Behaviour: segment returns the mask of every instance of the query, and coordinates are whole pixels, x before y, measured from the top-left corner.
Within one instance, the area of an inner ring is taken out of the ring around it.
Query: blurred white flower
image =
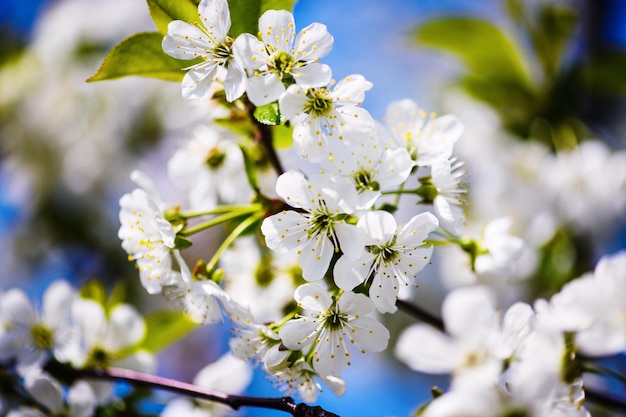
[[[173,183],[187,194],[191,209],[198,210],[211,209],[220,204],[248,203],[253,195],[246,177],[242,152],[237,143],[237,137],[231,133],[217,126],[197,125],[191,138],[184,146],[177,150],[168,162],[168,174]]]
[[[407,149],[418,166],[431,166],[435,161],[449,159],[452,155],[454,145],[463,133],[463,126],[455,116],[449,115],[437,117],[433,114],[428,114],[417,106],[415,102],[409,99],[391,102],[388,106],[383,120],[391,131],[390,145],[398,146]]]
[[[43,304],[41,310],[37,309],[21,289],[12,289],[0,295],[0,322],[4,330],[0,333],[0,360],[15,359],[19,369],[24,372],[33,367],[41,367],[52,355],[58,360],[63,361],[68,359],[68,355],[76,341],[76,336],[71,319],[71,307],[76,295],[74,289],[65,281],[56,281],[49,286],[43,296]]]
[[[83,299],[77,299],[72,306],[72,317],[80,332],[81,340],[81,347],[70,361],[76,366],[86,366],[106,368],[110,366],[122,367],[147,372],[153,371],[155,364],[154,356],[147,351],[139,348],[146,335],[146,325],[144,319],[134,307],[128,304],[119,304],[115,306],[107,313],[101,305],[93,300]]]

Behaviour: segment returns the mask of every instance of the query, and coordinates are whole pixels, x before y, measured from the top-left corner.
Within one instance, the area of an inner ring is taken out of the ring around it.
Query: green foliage
[[[198,19],[197,3],[191,0],[147,0],[149,10],[152,18],[159,32],[163,34],[167,34],[167,28],[169,23],[174,20],[181,20],[190,23]]]
[[[254,35],[258,34],[258,18],[266,11],[272,9],[278,10],[283,9],[291,11],[296,0],[229,0],[229,5],[231,16],[231,23],[230,36],[235,37],[242,33],[250,33]]]
[[[283,149],[287,149],[291,147],[293,143],[293,127],[289,125],[277,125],[272,128],[273,136],[273,141],[272,141],[274,149],[278,150]]]
[[[528,76],[522,64],[523,60],[514,41],[495,25],[485,20],[466,17],[448,17],[429,22],[417,28],[415,35],[418,42],[426,45],[443,49],[456,55],[474,75],[493,81],[528,85]]]
[[[92,279],[82,286],[79,290],[79,296],[85,299],[92,300],[103,306],[105,306],[107,302],[107,293],[106,289],[101,281],[94,279]]]
[[[158,311],[145,316],[147,330],[145,339],[141,348],[145,349],[151,352],[156,352],[160,350],[184,336],[197,327],[197,324],[192,321],[185,313],[178,311]]]
[[[90,82],[108,80],[129,76],[139,76],[163,79],[169,81],[181,81],[184,75],[181,68],[191,65],[196,61],[182,61],[171,57],[164,53],[161,46],[163,35],[157,32],[144,32],[133,35],[116,45],[107,55],[98,71],[86,81]]]
[[[268,125],[277,125],[281,123],[282,119],[278,104],[277,102],[273,102],[268,104],[261,106],[256,107],[254,111],[254,116],[257,121],[263,124]]]

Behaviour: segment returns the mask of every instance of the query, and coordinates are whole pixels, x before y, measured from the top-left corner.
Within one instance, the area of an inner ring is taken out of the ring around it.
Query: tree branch
[[[192,384],[153,375],[146,374],[130,370],[116,368],[102,369],[77,369],[54,360],[47,363],[44,368],[47,372],[61,380],[68,382],[83,378],[127,382],[134,385],[166,390],[180,394],[224,404],[235,410],[245,406],[271,409],[286,412],[295,417],[340,417],[336,414],[327,411],[318,406],[312,406],[302,403],[295,403],[292,397],[268,398],[226,394],[219,391],[203,388]]]
[[[443,321],[441,318],[437,317],[419,306],[412,303],[406,300],[398,299],[397,304],[398,308],[406,313],[411,315],[419,320],[431,325],[443,332],[445,332],[445,329]]]
[[[255,135],[254,140],[262,144],[272,165],[276,171],[278,176],[285,172],[273,144],[273,134],[271,126],[258,122],[255,117],[254,114],[256,106],[248,100],[244,100],[244,104],[247,108],[250,119],[257,127],[257,131]]]

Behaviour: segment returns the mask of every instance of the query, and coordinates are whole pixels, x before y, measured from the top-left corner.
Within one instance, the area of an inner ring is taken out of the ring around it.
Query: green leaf
[[[244,146],[240,146],[242,153],[244,161],[245,170],[248,181],[252,189],[258,192],[260,189],[257,174],[257,165],[254,158],[250,153],[253,151],[248,149]]]
[[[167,27],[170,22],[174,20],[181,20],[190,23],[198,20],[198,16],[197,3],[191,0],[147,0],[149,10],[152,18],[159,32],[163,34],[167,33]]]
[[[277,125],[272,127],[273,136],[272,141],[273,145],[276,150],[282,149],[286,149],[291,147],[293,143],[293,127],[285,125]]]
[[[249,33],[255,35],[258,33],[258,19],[264,12],[271,9],[278,10],[282,9],[291,11],[296,0],[229,0],[229,5],[232,23],[229,34],[234,38],[242,33]]]
[[[256,107],[254,111],[254,116],[258,122],[267,125],[277,125],[281,123],[281,115],[277,101],[261,106]]]
[[[185,313],[178,311],[158,311],[145,316],[145,321],[147,330],[145,339],[141,347],[151,352],[156,352],[184,336],[197,327],[198,325],[191,320]]]
[[[108,80],[129,76],[139,76],[164,79],[170,81],[181,81],[184,74],[181,69],[191,65],[196,61],[183,61],[170,57],[162,51],[161,43],[164,36],[157,32],[144,32],[133,35],[116,45],[107,55],[98,71],[86,81],[90,82]]]
[[[103,283],[96,279],[92,279],[82,286],[79,290],[79,296],[84,299],[92,300],[98,303],[104,307],[107,301],[107,292],[105,287]]]
[[[231,18],[231,27],[229,33],[230,36],[234,38],[243,33],[250,33],[256,36],[258,32],[258,19],[261,14],[261,0],[229,0],[229,6]]]
[[[494,80],[507,80],[525,86],[529,85],[527,74],[523,66],[519,50],[511,39],[496,26],[488,21],[465,17],[448,17],[431,21],[417,28],[415,33],[417,42],[430,46],[443,49],[456,55],[474,75],[482,78]]]
[[[278,10],[284,9],[285,10],[292,11],[296,0],[262,0],[261,3],[261,15],[266,11],[271,9]]]

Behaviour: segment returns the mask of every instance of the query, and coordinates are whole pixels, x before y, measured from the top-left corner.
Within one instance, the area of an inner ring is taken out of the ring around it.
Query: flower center
[[[356,173],[353,178],[357,188],[358,192],[361,193],[365,191],[380,191],[380,186],[378,182],[374,181],[373,176],[373,172],[363,169]]]
[[[212,56],[223,62],[228,62],[232,56],[232,49],[233,39],[227,36],[223,42],[217,44],[212,48],[211,52]]]
[[[98,346],[97,346],[90,350],[87,358],[86,367],[105,368],[109,367],[112,359],[111,355],[104,349]]]
[[[31,328],[31,333],[34,343],[38,348],[43,349],[52,349],[54,339],[52,330],[47,326],[41,323],[35,323]]]
[[[212,148],[209,152],[205,160],[206,165],[211,169],[214,170],[218,169],[223,164],[226,157],[226,153],[217,148]]]
[[[321,117],[325,117],[329,115],[333,108],[333,101],[327,88],[323,87],[318,89],[309,89],[306,93],[308,100],[304,108],[304,112],[316,118]]]
[[[288,86],[295,83],[292,73],[293,69],[297,62],[295,58],[290,53],[283,51],[279,51],[273,55],[272,62],[268,65],[270,73],[276,73],[279,77],[285,86]]]
[[[339,312],[335,304],[326,312],[323,321],[323,326],[327,329],[332,332],[337,331],[343,329],[348,322],[348,315],[344,313]]]
[[[396,237],[395,237],[390,241],[381,246],[377,246],[375,245],[367,247],[371,253],[376,256],[378,263],[388,263],[394,261],[398,256],[398,251],[394,248]]]

